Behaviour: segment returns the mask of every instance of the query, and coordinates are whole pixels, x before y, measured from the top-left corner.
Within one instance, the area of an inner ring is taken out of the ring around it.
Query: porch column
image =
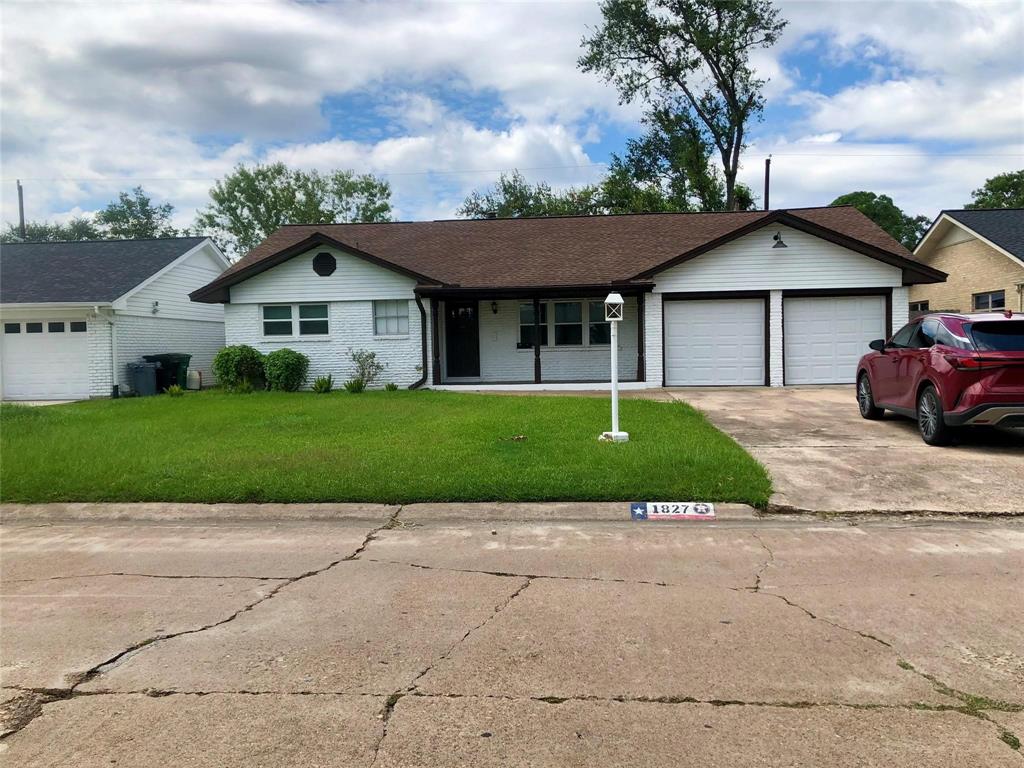
[[[637,335],[638,339],[637,352],[637,371],[636,378],[638,382],[646,382],[646,376],[645,349],[644,328],[644,311],[645,293],[640,293],[637,297]]]
[[[540,318],[541,306],[540,299],[536,297],[533,300],[534,328],[534,382],[540,384],[542,375],[541,362],[540,329]]]
[[[436,298],[431,298],[431,322],[432,344],[432,366],[431,379],[433,384],[437,385],[441,383],[440,349],[439,338],[439,324],[438,320],[439,316],[439,300]]]

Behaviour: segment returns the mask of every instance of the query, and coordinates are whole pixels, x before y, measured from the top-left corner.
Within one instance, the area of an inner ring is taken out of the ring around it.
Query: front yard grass
[[[683,404],[630,399],[621,401],[621,422],[632,435],[629,444],[601,444],[595,437],[609,426],[609,399],[584,397],[526,397],[419,391],[327,394],[262,392],[243,396],[208,391],[179,397],[102,400],[47,407],[0,406],[0,499],[9,502],[98,501],[263,502],[343,502],[673,500],[733,501],[765,506],[771,484],[764,469],[730,438],[717,430],[698,412]]]

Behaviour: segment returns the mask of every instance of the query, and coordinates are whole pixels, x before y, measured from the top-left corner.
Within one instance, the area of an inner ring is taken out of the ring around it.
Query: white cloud
[[[619,106],[613,88],[576,68],[580,38],[600,20],[597,3],[374,3],[212,2],[138,3],[93,1],[85,3],[7,2],[2,30],[2,205],[7,220],[15,202],[13,178],[24,178],[30,217],[63,217],[96,207],[135,183],[178,207],[180,224],[190,222],[212,182],[239,162],[277,159],[314,168],[346,167],[389,175],[403,218],[449,216],[469,190],[493,182],[497,169],[534,168],[526,175],[561,186],[592,181],[601,173],[584,147],[608,132],[635,130],[641,105]],[[759,190],[762,155],[775,150],[776,204],[821,204],[850,189],[876,188],[921,213],[962,203],[986,175],[1020,166],[1023,124],[1024,15],[1018,2],[874,2],[782,0],[782,11],[791,22],[779,47],[754,55],[760,76],[771,78],[766,94],[775,104],[787,99],[804,111],[803,119],[758,128],[778,138],[763,139],[748,152],[744,177]],[[324,99],[352,94],[363,94],[391,124],[379,139],[330,136]],[[870,69],[864,80],[830,95],[782,64],[783,53],[817,51],[824,62],[864,62]],[[446,100],[471,100],[482,93],[496,107],[487,120],[444,107]],[[1001,154],[997,157],[929,157],[929,143],[955,142],[965,154]],[[847,158],[850,153],[896,153],[900,158]],[[817,156],[788,156],[811,149]]]

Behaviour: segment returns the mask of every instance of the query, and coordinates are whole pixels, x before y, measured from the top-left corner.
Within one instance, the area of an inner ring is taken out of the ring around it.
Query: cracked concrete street
[[[200,508],[148,508],[134,521],[117,508],[98,506],[69,520],[26,509],[5,515],[1,541],[0,756],[9,765],[421,766],[652,765],[1004,766],[1024,765],[1024,636],[1020,620],[1024,578],[1024,520],[758,518],[739,509],[712,523],[631,523],[625,505],[344,506],[304,522],[294,510],[260,519],[251,508],[230,519],[203,519]]]

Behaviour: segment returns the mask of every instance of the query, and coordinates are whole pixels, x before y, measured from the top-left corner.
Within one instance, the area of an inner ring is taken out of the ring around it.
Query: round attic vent
[[[326,252],[321,252],[315,256],[312,263],[315,273],[324,277],[329,276],[335,272],[336,268],[336,260],[334,256]]]

